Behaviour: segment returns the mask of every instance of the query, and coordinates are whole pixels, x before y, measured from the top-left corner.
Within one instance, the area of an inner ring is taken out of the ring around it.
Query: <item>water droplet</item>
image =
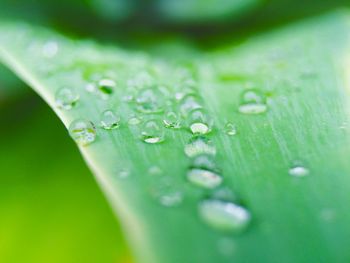
[[[145,122],[142,129],[142,140],[147,143],[152,144],[154,144],[162,142],[164,139],[164,132],[163,128],[159,123],[157,120],[150,120],[146,122]]]
[[[70,124],[69,129],[69,133],[76,143],[82,146],[85,146],[95,141],[96,137],[96,131],[94,126],[92,122],[82,119],[77,119]]]
[[[175,112],[171,111],[166,113],[163,119],[163,122],[166,128],[179,129],[181,126],[181,122],[180,118]]]
[[[205,222],[209,225],[219,230],[235,232],[235,233],[243,231],[248,225],[251,219],[251,215],[247,209],[231,202],[227,202],[216,200],[207,200],[199,203],[199,212],[202,219]]]
[[[49,41],[45,43],[42,48],[42,53],[44,57],[49,58],[53,58],[58,52],[59,47],[57,42],[53,41]]]
[[[230,136],[233,136],[237,134],[237,129],[235,125],[229,122],[228,123],[227,122],[225,126],[224,130],[225,128],[225,133]]]
[[[292,176],[299,177],[303,177],[308,175],[309,174],[309,170],[306,168],[300,165],[296,165],[298,166],[291,167],[289,170],[289,174]]]
[[[221,176],[218,174],[212,171],[204,169],[197,168],[193,168],[188,171],[187,175],[187,179],[192,183],[197,186],[209,189],[213,189],[221,184],[223,180]]]
[[[69,110],[71,109],[75,106],[79,99],[79,94],[77,93],[73,90],[69,88],[62,88],[58,90],[55,95],[55,100],[57,107],[58,107],[65,110]]]
[[[123,179],[125,179],[129,177],[130,175],[130,171],[125,169],[121,169],[118,173],[118,175],[117,173],[118,178]]]
[[[118,128],[120,123],[120,117],[117,115],[111,110],[105,110],[101,115],[101,120],[100,120],[102,128],[109,130]]]
[[[215,155],[216,153],[216,149],[214,145],[212,144],[210,140],[202,136],[198,136],[194,137],[185,145],[184,150],[186,155],[191,158],[196,156],[199,155],[204,154]]]
[[[131,125],[137,125],[141,123],[141,119],[139,117],[135,116],[131,116],[128,121],[128,124]]]
[[[144,113],[158,113],[163,111],[163,104],[162,106],[163,100],[163,95],[159,90],[155,88],[151,89],[152,88],[148,88],[140,90],[136,98],[136,109],[141,112]]]
[[[210,132],[212,128],[213,122],[212,120],[206,112],[202,109],[198,109],[191,111],[188,118],[188,122],[190,127],[191,132],[194,134],[206,134]]]
[[[191,161],[191,168],[198,168],[205,169],[213,171],[216,171],[217,169],[217,168],[216,164],[212,155],[204,154],[200,154],[202,155],[195,156]]]
[[[183,200],[183,193],[173,180],[171,177],[164,175],[163,171],[157,166],[153,166],[147,171],[151,176],[151,196],[158,202],[162,205],[168,207],[172,207],[177,206],[181,204]]]
[[[85,85],[85,90],[90,93],[94,93],[96,90],[96,85],[92,83],[89,83]]]
[[[187,95],[181,100],[180,105],[180,111],[183,116],[187,117],[188,114],[192,111],[196,109],[198,109],[202,108],[202,107],[199,102],[197,97],[196,97],[192,95]]]
[[[245,114],[259,114],[263,113],[267,111],[266,99],[264,95],[260,92],[256,90],[251,89],[243,92],[240,105],[239,108],[239,112]]]
[[[102,99],[108,99],[113,93],[116,86],[116,82],[114,80],[108,79],[102,79],[98,81],[98,90],[100,94]]]

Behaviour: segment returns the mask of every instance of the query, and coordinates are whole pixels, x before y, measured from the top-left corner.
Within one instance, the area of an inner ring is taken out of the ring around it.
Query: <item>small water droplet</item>
[[[237,130],[236,126],[232,123],[228,122],[228,124],[227,122],[225,126],[224,130],[225,128],[225,133],[230,136],[233,136],[237,134]]]
[[[216,153],[216,147],[212,144],[210,140],[202,136],[198,136],[191,138],[191,140],[185,145],[184,150],[185,154],[190,158],[203,154],[215,155]]]
[[[107,99],[113,94],[114,90],[115,87],[116,89],[116,83],[114,80],[110,79],[103,79],[99,80],[97,85],[98,89],[99,92],[102,99]]]
[[[53,58],[58,52],[59,47],[57,42],[53,41],[49,41],[45,43],[42,48],[42,53],[44,57],[49,58]]]
[[[96,85],[92,83],[87,83],[85,86],[85,90],[90,93],[92,93],[96,92]]]
[[[259,114],[263,113],[267,111],[266,99],[264,95],[260,92],[256,90],[252,89],[250,90],[244,91],[241,97],[241,100],[239,108],[239,112],[245,114]]]
[[[129,177],[130,175],[130,171],[125,169],[121,169],[118,173],[118,175],[117,173],[118,178],[123,179],[125,179]]]
[[[221,184],[223,180],[221,176],[218,174],[212,171],[204,169],[197,168],[193,168],[188,171],[187,175],[187,179],[192,183],[197,186],[209,189],[211,189],[215,188]]]
[[[62,88],[58,90],[55,95],[55,102],[58,108],[64,109],[65,110],[69,110],[73,108],[75,106],[79,99],[79,94],[77,93],[73,90],[69,88]]]
[[[289,174],[292,176],[299,177],[303,177],[308,175],[309,174],[309,170],[305,167],[300,165],[298,165],[291,167],[289,170]]]
[[[136,98],[136,109],[141,112],[144,113],[158,113],[163,111],[163,104],[162,106],[163,100],[163,94],[158,89],[154,88],[147,88],[140,90]]]
[[[180,111],[183,116],[187,117],[188,114],[193,110],[202,108],[198,100],[198,98],[192,95],[188,95],[184,96],[180,103]]]
[[[95,141],[96,137],[96,131],[94,126],[92,122],[82,119],[77,119],[70,124],[69,129],[69,133],[76,143],[82,146],[85,146]]]
[[[191,168],[198,168],[205,169],[213,171],[216,171],[217,169],[217,168],[216,164],[212,155],[204,154],[200,154],[202,155],[195,156],[191,161]]]
[[[181,122],[180,118],[175,112],[171,111],[170,111],[166,113],[163,119],[163,122],[166,128],[179,129],[181,126]]]
[[[100,120],[102,128],[107,129],[105,130],[110,130],[118,128],[120,124],[120,117],[117,115],[111,110],[106,110],[101,114],[101,118]]]
[[[210,132],[212,128],[213,122],[212,120],[206,112],[202,109],[198,109],[191,111],[188,118],[188,122],[190,127],[191,132],[194,134],[206,134]]]
[[[162,170],[157,166],[153,166],[147,171],[151,176],[151,187],[150,189],[152,197],[159,203],[164,206],[169,207],[173,207],[177,206],[181,204],[183,200],[183,193],[173,180],[172,178],[164,174]]]
[[[147,143],[152,144],[160,143],[160,142],[164,141],[164,132],[163,128],[159,123],[158,121],[154,119],[155,120],[150,120],[144,123],[141,134],[142,136],[142,140]]]
[[[135,116],[131,116],[128,121],[128,124],[133,126],[136,125],[140,124],[141,123],[141,119],[139,117]]]
[[[229,231],[237,233],[243,231],[248,225],[251,219],[251,215],[247,209],[231,202],[227,202],[216,200],[205,200],[199,204],[199,212],[202,219],[206,223],[216,229],[224,231]]]

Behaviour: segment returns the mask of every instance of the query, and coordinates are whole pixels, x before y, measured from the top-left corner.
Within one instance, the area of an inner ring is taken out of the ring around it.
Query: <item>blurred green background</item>
[[[86,166],[76,146],[69,137],[64,127],[49,107],[33,92],[12,76],[0,70],[2,77],[7,76],[2,82],[6,84],[11,92],[0,92],[0,143],[1,147],[0,156],[1,175],[0,180],[0,262],[9,263],[25,262],[32,263],[48,262],[53,263],[104,262],[108,263],[117,262],[130,262],[128,252],[120,231],[120,227],[91,173]],[[1,84],[0,89],[4,91],[4,84]]]

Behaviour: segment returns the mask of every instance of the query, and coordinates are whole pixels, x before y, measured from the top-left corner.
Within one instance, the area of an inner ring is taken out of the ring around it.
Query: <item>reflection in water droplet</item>
[[[154,144],[162,142],[164,139],[164,132],[163,128],[157,120],[150,120],[146,122],[145,122],[142,128],[142,133],[141,131],[143,141],[150,144]]]
[[[188,120],[191,132],[194,134],[206,134],[210,132],[212,128],[213,122],[212,120],[206,112],[202,109],[196,109],[189,113]]]
[[[309,174],[309,170],[306,168],[302,166],[295,166],[289,169],[289,174],[292,176],[299,177],[303,177],[308,175]]]
[[[210,140],[202,136],[198,136],[193,138],[185,145],[184,150],[186,155],[191,158],[196,156],[199,155],[204,154],[215,155],[216,153],[216,147],[212,144]]]
[[[76,143],[82,146],[85,146],[95,141],[96,137],[96,132],[93,123],[89,121],[82,119],[77,119],[70,124],[69,129],[69,133]]]
[[[65,110],[69,110],[73,108],[75,106],[79,99],[79,94],[75,92],[76,91],[69,88],[62,88],[58,90],[55,95],[55,102],[58,108],[64,109]]]
[[[241,98],[240,106],[239,107],[239,112],[245,114],[258,114],[263,113],[267,111],[266,99],[264,95],[260,92],[256,90],[251,89],[243,92]]]
[[[251,219],[251,216],[248,210],[241,206],[235,204],[231,202],[225,202],[217,200],[207,200],[199,203],[199,212],[202,219],[206,223],[216,229],[224,231],[229,231],[237,233],[243,231],[248,225]]]
[[[100,118],[101,125],[104,129],[109,130],[118,128],[120,123],[120,117],[117,115],[111,110],[105,110],[101,115],[101,120]]]
[[[228,123],[227,122],[225,126],[224,130],[225,128],[225,133],[230,136],[233,136],[237,134],[237,129],[235,125],[229,122]]]
[[[166,113],[163,119],[163,122],[166,128],[179,129],[181,126],[181,122],[180,118],[175,112],[171,111]]]
[[[223,180],[221,176],[215,172],[204,169],[194,168],[188,171],[187,175],[187,179],[192,183],[197,186],[209,189],[213,189],[221,184]]]

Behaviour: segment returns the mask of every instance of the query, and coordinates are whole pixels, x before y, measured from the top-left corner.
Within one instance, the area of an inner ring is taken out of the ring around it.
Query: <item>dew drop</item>
[[[263,113],[267,111],[266,99],[264,95],[260,92],[256,90],[253,89],[242,92],[241,100],[239,108],[239,112],[245,114],[259,114]]]
[[[103,99],[108,99],[113,93],[116,86],[116,82],[114,80],[110,79],[102,79],[100,80],[99,80],[97,85],[98,89],[98,90],[100,94]]]
[[[82,146],[85,146],[95,141],[96,137],[96,131],[94,126],[92,122],[82,119],[77,119],[70,124],[69,129],[69,133],[70,135],[76,143]]]
[[[180,111],[183,116],[187,117],[190,112],[196,109],[198,109],[202,108],[198,100],[199,99],[192,95],[187,95],[183,97],[180,103]]]
[[[218,240],[218,245],[217,243],[219,253],[224,256],[226,256],[228,257],[233,255],[235,251],[236,247],[235,241],[231,239],[233,238],[225,237],[223,237]]]
[[[136,125],[140,124],[141,123],[141,119],[139,117],[135,116],[131,116],[128,121],[128,124],[133,126]]]
[[[130,171],[125,169],[122,169],[118,172],[117,177],[121,179],[125,179],[129,177],[130,175]]]
[[[185,145],[184,150],[185,154],[190,158],[203,154],[215,155],[216,153],[216,147],[212,144],[210,140],[202,136],[197,136],[195,137],[194,137]]]
[[[164,126],[167,128],[178,129],[181,127],[181,122],[180,118],[175,112],[171,111],[170,111],[166,113],[163,119]]]
[[[292,176],[299,177],[303,177],[308,175],[309,174],[309,170],[305,167],[300,165],[296,165],[298,166],[294,166],[289,169],[289,174]]]
[[[235,125],[229,122],[225,124],[225,133],[230,136],[233,136],[237,134],[237,129]]]
[[[120,117],[117,115],[111,110],[105,110],[101,115],[100,121],[102,128],[107,129],[105,130],[110,130],[118,128],[120,124]]]
[[[216,229],[224,231],[228,231],[237,233],[243,231],[248,225],[251,219],[250,212],[245,208],[231,202],[226,202],[218,200],[205,200],[199,204],[199,213],[203,221],[212,227]]]
[[[79,99],[79,94],[77,93],[73,90],[69,88],[62,88],[58,90],[55,95],[55,102],[58,108],[64,109],[65,110],[69,110],[73,108],[77,103]]]
[[[217,168],[216,164],[212,155],[204,154],[200,154],[202,155],[195,156],[191,161],[191,167],[194,168],[198,168],[205,169],[213,171],[216,171],[217,169]]]
[[[197,110],[194,110],[189,114],[188,121],[190,129],[193,134],[206,134],[210,132],[212,128],[213,122],[211,118],[209,116],[204,110],[200,109],[195,109]]]
[[[136,98],[136,109],[141,112],[144,113],[158,113],[163,111],[163,104],[162,106],[163,99],[163,95],[158,89],[146,88],[141,90],[140,90]]]
[[[53,41],[49,41],[45,43],[42,48],[42,53],[44,57],[49,58],[53,58],[58,52],[59,47],[57,42]]]
[[[142,139],[143,141],[150,144],[155,144],[164,141],[164,131],[162,126],[161,126],[157,120],[150,120],[146,122],[145,122],[142,128],[142,133],[141,131]]]
[[[187,179],[192,183],[197,186],[209,189],[212,189],[217,187],[221,184],[223,180],[221,176],[218,174],[212,171],[204,169],[197,168],[193,168],[188,171],[187,175]]]

